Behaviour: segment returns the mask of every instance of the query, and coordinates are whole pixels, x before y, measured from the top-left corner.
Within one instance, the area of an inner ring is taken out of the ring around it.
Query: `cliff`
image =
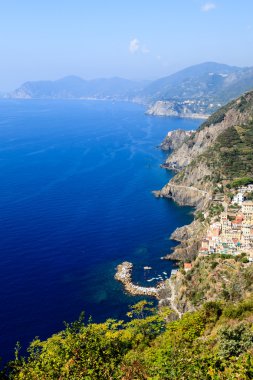
[[[178,271],[170,280],[163,289],[163,300],[160,301],[160,305],[170,305],[170,300],[172,288],[175,296],[173,300],[175,309],[182,314],[188,311],[192,311],[197,309],[206,302],[215,301],[227,301],[234,302],[241,301],[253,292],[252,279],[253,281],[253,271],[252,264],[248,263],[243,263],[243,259],[240,255],[235,258],[226,257],[221,257],[218,255],[203,257],[199,257],[193,262],[192,269],[186,272],[183,270]]]
[[[198,157],[202,154],[206,152],[209,147],[213,146],[218,137],[225,132],[225,130],[234,126],[241,125],[251,121],[253,101],[253,93],[249,92],[238,99],[233,101],[227,105],[223,107],[209,118],[206,122],[204,122],[196,132],[190,136],[188,140],[184,141],[182,145],[175,150],[168,158],[166,162],[169,168],[180,170],[190,164],[194,158]]]
[[[178,129],[180,130],[174,130],[169,132],[163,141],[160,146],[160,148],[164,151],[174,150],[181,146],[184,141],[191,136],[194,132],[195,131],[188,131],[182,130]]]
[[[193,101],[188,100],[184,101],[157,101],[147,109],[146,114],[150,115],[159,116],[165,116],[183,118],[205,119],[209,117],[207,107],[201,107],[200,101]]]
[[[204,212],[208,218],[210,205],[215,204],[215,193],[219,192],[221,200],[226,196],[226,189],[229,182],[239,178],[248,177],[253,178],[253,156],[252,152],[253,140],[253,92],[249,92],[225,106],[216,112],[193,133],[179,142],[178,135],[174,133],[170,135],[169,142],[170,147],[175,147],[165,163],[165,167],[177,171],[177,174],[159,191],[154,192],[156,196],[171,198],[179,204],[193,206],[199,211]],[[205,220],[191,227],[191,237],[188,231],[188,239],[181,239],[181,244],[177,247],[172,255],[164,256],[167,258],[181,260],[185,261],[195,259],[199,246],[199,242],[204,234],[205,230]],[[172,140],[175,135],[175,144]]]

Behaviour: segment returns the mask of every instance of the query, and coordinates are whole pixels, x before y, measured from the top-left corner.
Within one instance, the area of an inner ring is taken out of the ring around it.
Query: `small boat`
[[[153,268],[149,266],[144,266],[144,270],[151,270]]]

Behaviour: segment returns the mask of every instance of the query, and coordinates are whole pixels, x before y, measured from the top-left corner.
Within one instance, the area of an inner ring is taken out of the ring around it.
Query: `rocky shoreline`
[[[207,191],[198,189],[198,188],[191,186],[178,185],[171,182],[167,183],[162,189],[157,191],[153,191],[153,193],[157,198],[161,197],[170,198],[174,200],[178,204],[184,206],[190,206],[194,207],[198,209],[202,209],[209,200],[211,195]]]
[[[145,114],[154,116],[175,117],[180,118],[201,119],[206,119],[211,115],[200,110],[200,107],[195,104],[195,105],[188,101],[175,101],[172,100],[168,101],[157,101],[149,107]]]
[[[159,290],[164,286],[161,284],[156,287],[144,287],[137,285],[133,284],[132,279],[132,274],[133,264],[127,261],[120,264],[117,267],[117,271],[114,278],[123,284],[126,291],[132,295],[136,296],[137,295],[151,296],[156,298],[159,299]]]

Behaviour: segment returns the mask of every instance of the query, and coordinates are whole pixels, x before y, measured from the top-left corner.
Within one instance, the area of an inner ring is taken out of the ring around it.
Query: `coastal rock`
[[[151,106],[150,106],[146,113],[147,115],[164,116],[184,118],[205,119],[209,116],[203,112],[195,112],[193,109],[192,105],[193,105],[191,101],[157,101]]]
[[[185,140],[191,136],[194,132],[195,131],[188,131],[182,130],[178,129],[180,130],[175,130],[168,132],[167,136],[165,138],[160,146],[161,149],[165,151],[174,150],[179,148]]]
[[[181,261],[186,262],[194,260],[200,247],[200,242],[205,235],[207,229],[207,225],[205,222],[201,222],[197,219],[190,224],[177,229],[173,232],[170,238],[181,243],[173,249],[173,253],[170,253],[163,257],[163,259]]]
[[[184,284],[185,278],[184,274],[179,271],[174,277],[170,279],[170,281],[165,284],[163,292],[164,295],[168,294],[168,297],[165,297],[159,301],[159,306],[164,306],[166,305],[172,309],[177,311],[177,315],[180,317],[185,313],[187,312],[196,310],[191,301],[185,295],[184,289]],[[173,297],[170,296],[171,292],[172,294]]]
[[[171,234],[170,239],[173,240],[180,242],[181,242],[185,241],[189,239],[193,236],[193,232],[199,229],[200,223],[198,220],[194,220],[191,224],[183,226],[178,228]]]
[[[195,207],[199,209],[203,207],[207,203],[209,198],[209,194],[207,191],[203,190],[190,186],[178,185],[170,182],[159,191],[153,192],[156,197],[163,197],[172,199],[180,205],[186,205]]]

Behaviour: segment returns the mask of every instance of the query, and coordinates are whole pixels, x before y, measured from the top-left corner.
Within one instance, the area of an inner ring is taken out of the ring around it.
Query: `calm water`
[[[192,218],[189,208],[179,207],[169,200],[153,198],[151,191],[162,187],[172,175],[158,166],[165,158],[164,154],[156,148],[168,131],[177,128],[191,129],[198,127],[199,121],[159,118],[145,116],[143,107],[134,104],[90,101],[14,101],[0,100],[0,252],[1,256],[0,297],[1,310],[0,319],[1,332],[0,339],[1,355],[5,360],[11,357],[17,339],[25,346],[36,336],[44,338],[63,328],[62,321],[74,321],[83,309],[97,322],[109,317],[124,317],[130,303],[134,303],[136,299],[123,293],[121,285],[114,280],[115,266],[124,260],[132,261],[135,266],[134,279],[140,283],[150,285],[155,284],[146,280],[171,270],[171,263],[160,260],[160,256],[169,252],[173,244],[168,238],[175,228],[189,222]],[[150,273],[144,273],[144,265],[152,266]]]

